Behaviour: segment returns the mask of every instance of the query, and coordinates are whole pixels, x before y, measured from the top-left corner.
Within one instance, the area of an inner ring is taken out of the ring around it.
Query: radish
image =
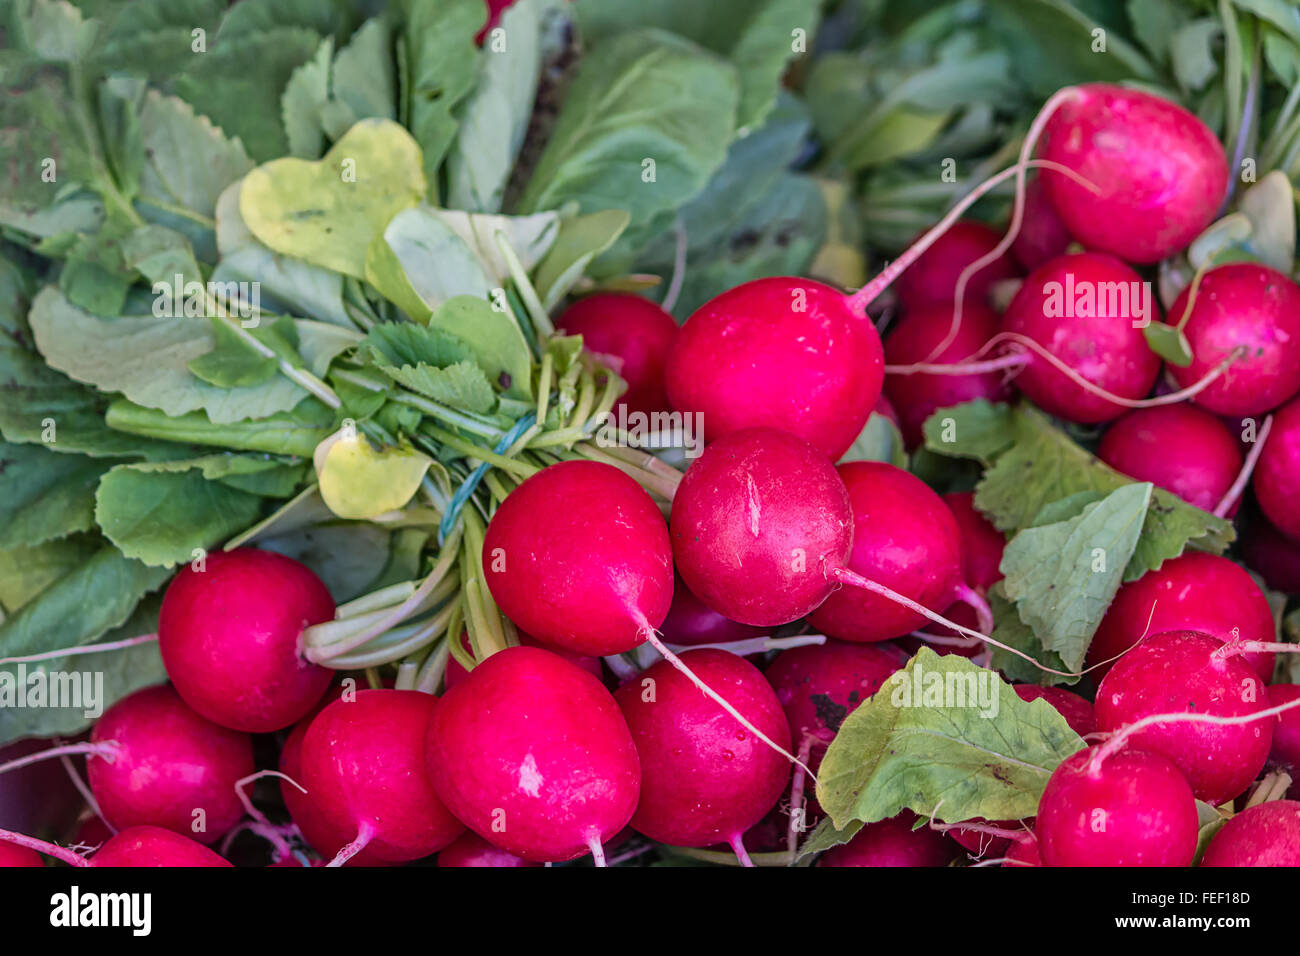
[[[1012,689],[1023,700],[1029,702],[1038,699],[1045,699],[1066,721],[1070,728],[1081,737],[1086,737],[1096,731],[1096,716],[1092,703],[1079,695],[1061,688],[1027,684],[1015,684]]]
[[[838,459],[858,437],[881,393],[883,361],[879,335],[856,302],[829,286],[807,279],[780,277],[748,281],[703,304],[683,325],[665,371],[670,404],[679,412],[701,412],[707,442],[742,429],[761,426],[784,428],[812,443],[831,459]]]
[[[91,743],[113,745],[113,756],[91,754],[86,765],[89,786],[105,818],[118,829],[139,825],[157,826],[210,843],[226,833],[245,814],[235,788],[236,782],[254,772],[253,745],[249,735],[217,725],[194,712],[170,686],[139,689],[111,706],[93,727]]]
[[[663,517],[646,490],[614,466],[591,461],[567,461],[547,467],[523,482],[506,497],[488,524],[483,549],[483,566],[492,597],[509,619],[544,643],[579,654],[605,656],[629,651],[641,644],[665,620],[672,598],[672,553]]]
[[[307,713],[321,697],[332,679],[332,671],[306,660],[300,636],[304,627],[333,619],[335,607],[332,598],[322,581],[301,563],[272,552],[244,548],[207,555],[201,565],[191,564],[180,571],[167,588],[161,608],[158,631],[160,649],[166,671],[181,698],[201,715],[225,727],[250,732],[268,732],[288,726]]]
[[[1040,801],[1034,829],[1041,858],[1045,866],[1189,866],[1197,850],[1198,816],[1192,789],[1175,764],[1160,754],[1131,749],[1104,755],[1098,746],[1076,752],[1061,763],[1051,775]]]
[[[1111,667],[1110,661],[1138,643],[1146,635],[1175,630],[1193,630],[1209,635],[1222,642],[1237,639],[1253,642],[1273,642],[1275,631],[1273,615],[1266,597],[1244,569],[1225,557],[1192,550],[1118,589],[1089,646],[1088,663],[1100,679]],[[1271,679],[1275,655],[1265,652],[1246,653],[1245,657],[1265,679]]]
[[[1024,836],[1011,841],[1004,853],[1002,867],[1027,866],[1043,866],[1037,838],[1033,832],[1027,832]]]
[[[1204,867],[1253,867],[1300,866],[1300,802],[1289,800],[1277,800],[1249,807],[1227,821],[1209,842],[1199,864]]]
[[[728,643],[763,636],[769,629],[743,624],[730,620],[707,606],[687,588],[679,577],[674,584],[672,605],[661,627],[664,640],[671,644],[691,646],[702,644]]]
[[[337,854],[330,865],[341,865],[361,848],[369,848],[377,859],[399,863],[427,856],[450,844],[464,829],[464,824],[450,813],[433,790],[424,766],[424,737],[435,702],[434,696],[415,691],[381,689],[360,691],[353,699],[336,699],[315,716],[303,737],[299,756],[303,786],[325,819],[338,830],[353,833],[353,840]]]
[[[1156,309],[1149,287],[1129,266],[1110,255],[1090,252],[1058,257],[1039,267],[1027,277],[1003,316],[1003,334],[1020,345],[1038,346],[1014,381],[1017,387],[1048,413],[1077,423],[1094,424],[1114,419],[1123,413],[1125,407],[1079,384],[1076,377],[1126,401],[1140,400],[1151,391],[1162,363],[1146,342],[1142,327],[1154,317]],[[1074,375],[1066,375],[1055,363],[1064,364]],[[1046,359],[1039,349],[1053,356],[1055,362]]]
[[[853,541],[848,567],[853,572],[876,581],[926,607],[947,608],[957,599],[980,606],[984,603],[964,582],[961,534],[955,519],[940,497],[916,477],[890,464],[875,462],[849,462],[837,469],[848,491],[854,520]],[[811,615],[810,623],[825,634],[848,641],[879,641],[903,636],[925,623],[924,617],[886,598],[857,589],[842,589],[831,594]]]
[[[43,867],[44,863],[40,855],[34,850],[6,842],[0,842],[0,868]]]
[[[631,820],[631,827],[658,842],[699,848],[721,842],[730,844],[743,864],[750,865],[742,841],[743,833],[762,819],[775,804],[790,778],[790,764],[699,690],[667,661],[654,665],[614,694],[632,735],[642,771],[641,796]],[[790,745],[790,731],[775,692],[755,666],[735,655],[714,648],[684,652],[681,661],[709,685],[716,688],[756,727],[786,750]]]
[[[920,310],[940,306],[950,306],[954,302],[959,278],[967,267],[995,249],[1002,238],[997,230],[981,222],[963,219],[955,222],[898,278],[895,288],[904,315]],[[1016,264],[1009,255],[1003,254],[970,275],[962,299],[969,305],[987,306],[989,292],[992,284],[1019,275]],[[945,318],[950,318],[952,309],[947,308]]]
[[[467,831],[438,854],[437,863],[438,867],[539,867],[541,863],[529,861],[492,845],[471,831]]]
[[[1269,588],[1289,594],[1300,593],[1300,544],[1284,535],[1269,522],[1258,516],[1248,522],[1241,536],[1241,555],[1247,566],[1261,575]]]
[[[1109,670],[1098,689],[1096,703],[1097,729],[1111,734],[1152,715],[1191,714],[1210,717],[1210,721],[1188,720],[1159,721],[1127,735],[1132,747],[1166,756],[1185,774],[1198,798],[1217,805],[1242,793],[1265,767],[1276,722],[1265,718],[1223,724],[1213,719],[1251,716],[1270,707],[1267,689],[1253,668],[1217,638],[1193,631],[1166,631],[1145,638]]]
[[[957,847],[944,835],[928,828],[913,829],[915,818],[910,812],[865,825],[846,843],[832,848],[821,855],[816,864],[821,867],[944,867],[957,856]]]
[[[428,774],[440,799],[480,837],[509,853],[539,862],[570,860],[591,851],[603,865],[603,846],[629,822],[641,791],[641,770],[632,736],[612,697],[598,680],[553,653],[536,648],[512,647],[488,657],[438,701],[428,725],[425,748]]]
[[[1295,506],[1300,493],[1300,480],[1297,476],[1297,470],[1300,466],[1300,398],[1283,406],[1276,414],[1260,455],[1253,477],[1253,487],[1261,509],[1272,525],[1295,544],[1300,541],[1300,510]]]
[[[1270,761],[1286,770],[1292,777],[1294,782],[1300,783],[1300,709],[1292,709],[1278,715],[1278,722],[1274,727],[1273,739],[1270,754]],[[1269,699],[1275,705],[1281,705],[1300,699],[1300,685],[1292,684],[1274,684],[1269,687]]]
[[[966,581],[972,587],[983,592],[1003,578],[1000,565],[1006,544],[1006,537],[974,507],[974,492],[953,492],[942,495],[942,499],[957,522],[960,533]]]
[[[901,421],[896,410],[887,396],[882,392],[882,396],[878,399],[873,411],[874,414],[879,414],[885,417],[895,425],[901,429]]]
[[[521,646],[540,647],[547,649],[598,678],[603,680],[604,674],[600,658],[581,655],[556,647],[549,647],[520,630],[518,635]],[[444,678],[444,689],[449,689],[464,680],[468,673],[455,658],[448,656]],[[467,632],[462,631],[460,641],[467,652],[471,650]]]
[[[1118,471],[1138,481],[1150,482],[1169,491],[1203,511],[1214,512],[1234,482],[1243,465],[1243,456],[1237,440],[1220,419],[1191,405],[1167,405],[1130,411],[1114,422],[1103,435],[1097,454],[1099,458]],[[1225,513],[1230,517],[1236,512],[1237,501]]]
[[[599,293],[576,300],[555,320],[557,329],[566,334],[582,336],[584,348],[602,358],[613,359],[607,363],[628,383],[620,402],[628,411],[649,414],[668,411],[669,407],[665,384],[665,366],[678,334],[678,327],[672,316],[654,303],[640,296],[626,293]]]
[[[1194,402],[1219,415],[1258,416],[1284,403],[1300,390],[1300,289],[1283,273],[1257,263],[1232,263],[1211,269],[1182,291],[1164,321],[1177,326],[1181,322],[1194,359],[1187,367],[1170,366],[1170,373],[1181,387],[1200,379],[1219,364],[1235,358],[1220,377],[1195,396]]]
[[[1066,253],[1072,240],[1068,229],[1048,197],[1041,176],[1029,181],[1025,191],[1023,220],[1020,232],[1015,238],[1012,247],[1014,256],[1025,270],[1032,271],[1050,260]]]
[[[167,829],[145,825],[124,829],[109,840],[97,851],[90,865],[97,867],[232,867],[231,863],[203,845]]]
[[[1049,169],[1041,174],[1048,197],[1072,235],[1087,247],[1138,263],[1154,263],[1185,248],[1212,221],[1227,193],[1229,171],[1223,148],[1212,131],[1189,111],[1167,100],[1141,91],[1097,82],[1058,93],[1060,102],[1045,124],[1042,157],[1066,167],[1097,186],[1100,193],[1090,192],[1072,179]]]
[[[950,332],[953,314],[952,305],[928,305],[910,308],[893,327],[884,341],[884,360],[891,366],[906,366],[912,363],[957,363],[976,355],[997,330],[999,316],[984,304],[971,302],[964,307],[961,324],[946,346],[936,351]],[[884,383],[885,391],[900,417],[902,434],[908,447],[913,448],[923,443],[922,426],[934,411],[977,398],[985,398],[993,402],[1004,401],[1011,391],[1004,383],[1005,372],[996,370],[967,375],[887,374]]]

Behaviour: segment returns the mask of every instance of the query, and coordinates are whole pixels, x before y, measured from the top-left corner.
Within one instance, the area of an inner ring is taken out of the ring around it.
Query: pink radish
[[[665,641],[671,644],[692,646],[702,644],[726,643],[763,636],[770,630],[732,621],[708,607],[687,588],[679,578],[674,583],[673,602],[661,628]]]
[[[207,555],[199,571],[193,563],[181,570],[166,589],[159,620],[159,643],[164,665],[178,693],[196,712],[222,726],[250,732],[267,732],[288,726],[306,713],[320,699],[332,678],[332,671],[306,660],[300,636],[306,626],[333,619],[335,607],[332,598],[320,579],[298,561],[270,552],[243,548]]]
[[[438,867],[540,867],[541,863],[529,861],[492,845],[471,831],[467,831],[451,844],[438,853],[437,863]]]
[[[547,649],[591,674],[595,677],[603,680],[604,675],[600,658],[577,654],[557,647],[546,645],[520,630],[518,634],[521,646],[539,647]],[[444,688],[449,689],[464,680],[468,673],[454,657],[448,657],[444,679]],[[466,651],[470,651],[468,634],[462,630],[461,643]]]
[[[1023,223],[1019,234],[1015,237],[1012,247],[1013,254],[1025,270],[1032,271],[1050,260],[1066,253],[1072,240],[1069,231],[1049,199],[1041,175],[1029,182],[1025,190]]]
[[[122,830],[100,848],[89,865],[99,867],[232,867],[231,863],[203,845],[166,829],[142,825]]]
[[[428,726],[425,745],[428,774],[440,799],[479,836],[507,852],[538,862],[569,860],[591,852],[603,863],[603,844],[620,831],[632,817],[641,787],[641,769],[629,729],[610,694],[595,678],[549,651],[514,646],[489,657],[439,700]]]
[[[35,850],[5,842],[0,842],[0,868],[18,868],[41,867],[45,865],[41,857]]]
[[[915,818],[910,812],[898,816],[864,825],[852,839],[823,853],[816,864],[820,867],[944,867],[958,855],[957,846],[945,836],[929,828],[913,829]]]
[[[635,743],[642,774],[641,796],[630,822],[633,828],[656,841],[674,845],[699,847],[728,842],[743,862],[748,860],[740,838],[774,806],[790,777],[790,764],[706,696],[667,662],[658,663],[618,690],[615,696]],[[683,653],[681,661],[710,686],[715,688],[755,726],[784,749],[790,749],[790,731],[775,692],[754,665],[726,651],[706,649]]]
[[[118,829],[139,825],[157,826],[210,843],[223,835],[245,814],[234,787],[237,781],[254,772],[252,739],[246,734],[220,726],[193,712],[170,686],[158,686],[135,691],[108,709],[96,723],[91,736],[92,743],[113,745],[114,756],[90,755],[86,767],[90,787],[106,819]]]
[[[1193,791],[1179,769],[1170,760],[1158,754],[1133,749],[1112,753],[1098,760],[1100,748],[1086,748],[1065,759],[1052,774],[1040,800],[1035,829],[1041,859],[1046,866],[1189,866],[1197,849],[1198,817]]]
[[[1228,190],[1228,169],[1224,151],[1214,133],[1191,112],[1167,100],[1141,91],[1108,84],[1087,84],[1070,90],[1045,125],[1042,157],[1074,171],[1099,188],[1099,195],[1083,188],[1075,181],[1050,169],[1041,173],[1048,197],[1073,236],[1086,246],[1137,263],[1154,263],[1186,247],[1214,218]]]
[[[1095,706],[1099,731],[1114,733],[1149,716],[1185,713],[1220,718],[1248,717],[1271,706],[1267,690],[1254,669],[1215,637],[1192,631],[1169,631],[1146,637],[1109,670],[1099,687]],[[1266,766],[1276,721],[1265,718],[1228,724],[1188,720],[1158,722],[1128,735],[1130,746],[1167,757],[1185,774],[1198,798],[1217,805],[1242,793]]]
[[[1269,588],[1289,594],[1300,593],[1300,544],[1284,535],[1269,522],[1256,516],[1248,523],[1241,536],[1241,554],[1247,566],[1261,575]]]
[[[1204,552],[1190,551],[1120,588],[1111,603],[1089,646],[1088,665],[1100,679],[1113,665],[1106,663],[1136,645],[1145,635],[1184,629],[1205,633],[1222,642],[1236,639],[1265,643],[1274,641],[1275,624],[1267,598],[1246,572],[1231,560]],[[1244,655],[1264,679],[1272,679],[1274,654],[1258,652]]]
[[[1123,399],[1138,400],[1150,393],[1162,364],[1146,342],[1141,326],[1155,319],[1155,299],[1139,275],[1121,261],[1109,255],[1092,252],[1061,256],[1039,267],[1027,277],[1003,317],[1003,331],[1022,346],[1025,339],[1035,343],[1089,383]],[[1123,413],[1124,407],[1079,385],[1041,355],[1032,353],[1015,381],[1016,386],[1045,411],[1070,421],[1091,424],[1112,420]]]
[[[882,349],[877,331],[845,294],[813,280],[780,277],[752,280],[723,293],[700,307],[683,325],[666,367],[667,394],[675,410],[702,413],[706,440],[712,441],[738,430],[760,426],[784,428],[815,445],[832,460],[840,457],[858,436],[880,396],[883,372]]]
[[[1270,753],[1270,761],[1287,771],[1292,777],[1294,783],[1300,784],[1300,709],[1292,709],[1278,715],[1274,730],[1272,745]],[[1300,699],[1300,685],[1292,684],[1274,684],[1269,687],[1269,699],[1274,706],[1281,705]],[[1292,792],[1300,792],[1299,786]]]
[[[1191,405],[1167,405],[1130,411],[1114,422],[1103,436],[1097,454],[1100,459],[1124,474],[1138,481],[1148,481],[1169,491],[1204,511],[1213,512],[1233,484],[1243,465],[1243,455],[1236,439],[1220,419]],[[1236,510],[1235,502],[1227,513],[1230,517]]]
[[[1015,684],[1012,688],[1021,699],[1028,702],[1038,699],[1045,699],[1060,714],[1075,733],[1085,738],[1096,731],[1096,716],[1092,703],[1079,695],[1061,688],[1027,684]]]
[[[1227,821],[1211,839],[1200,862],[1202,867],[1300,867],[1300,802],[1292,800],[1277,800],[1249,807]]]
[[[577,300],[556,319],[556,328],[566,334],[583,336],[584,348],[596,355],[613,359],[612,367],[629,385],[620,402],[628,411],[649,414],[668,411],[669,407],[665,384],[665,367],[679,331],[673,317],[654,303],[640,296],[626,293],[598,293]]]
[[[1002,867],[1029,866],[1039,867],[1043,865],[1039,850],[1037,837],[1031,831],[1021,838],[1011,841],[1004,853]]]
[[[963,564],[968,585],[983,592],[1003,578],[1000,564],[1006,544],[1006,537],[974,507],[972,492],[953,492],[941,496],[958,524],[962,544]]]
[[[953,314],[952,305],[929,305],[910,308],[889,332],[884,343],[885,360],[889,366],[907,366],[914,363],[954,364],[974,357],[997,331],[999,316],[982,303],[970,302],[963,308],[962,322],[946,346],[936,351],[950,333]],[[885,391],[900,417],[903,436],[908,447],[916,447],[923,442],[922,424],[934,411],[977,398],[1003,402],[1011,392],[1004,383],[1005,371],[995,369],[968,375],[929,375],[919,372],[908,374],[887,374],[884,383]]]
[[[1253,476],[1253,487],[1261,509],[1273,526],[1293,542],[1300,542],[1300,508],[1296,508],[1300,495],[1300,477],[1296,474],[1300,466],[1300,399],[1296,399],[1283,406],[1275,415]]]
[[[921,309],[950,305],[954,302],[959,278],[967,267],[995,249],[1002,238],[998,231],[979,221],[962,219],[956,222],[927,249],[898,279],[895,286],[899,301],[905,315]],[[989,290],[996,282],[1019,275],[1016,264],[1009,255],[1003,254],[971,275],[966,286],[963,299],[969,305],[987,306]],[[935,342],[939,341],[947,330],[946,322]],[[950,318],[952,309],[948,307],[945,318]]]
[[[424,737],[436,699],[431,695],[413,691],[380,689],[359,691],[354,699],[340,698],[327,706],[312,720],[301,743],[301,783],[325,819],[338,831],[351,831],[354,840],[337,855],[331,865],[340,865],[358,850],[368,847],[376,858],[396,863],[425,857],[450,844],[465,828],[447,809],[435,793],[424,768]]]

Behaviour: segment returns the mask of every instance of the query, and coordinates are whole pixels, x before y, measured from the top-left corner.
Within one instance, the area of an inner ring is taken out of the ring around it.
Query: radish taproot
[[[678,333],[678,326],[671,316],[656,304],[640,296],[627,293],[606,292],[583,297],[574,302],[555,321],[557,329],[566,334],[582,336],[584,348],[609,362],[614,371],[627,382],[627,389],[618,402],[630,412],[640,412],[647,415],[669,411],[665,382],[665,367]]]
[[[1227,821],[1210,840],[1200,862],[1202,867],[1300,867],[1300,802],[1292,800],[1276,800],[1249,807]]]

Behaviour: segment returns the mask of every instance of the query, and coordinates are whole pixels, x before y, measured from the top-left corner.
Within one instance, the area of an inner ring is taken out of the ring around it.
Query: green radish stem
[[[434,693],[444,677],[448,660],[450,656],[450,649],[453,644],[460,644],[455,631],[449,627],[447,637],[438,644],[428,656],[418,672],[413,689],[427,693]],[[458,620],[460,612],[459,604],[454,608]]]
[[[524,267],[510,244],[504,230],[497,230],[494,235],[494,240],[506,263],[507,268],[540,338],[547,339],[555,336],[556,331],[547,311],[530,280]]]

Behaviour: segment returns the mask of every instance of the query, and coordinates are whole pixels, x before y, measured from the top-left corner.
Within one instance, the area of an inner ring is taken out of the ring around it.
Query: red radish
[[[339,865],[356,849],[369,848],[377,859],[398,862],[420,859],[445,847],[464,831],[464,824],[450,813],[436,795],[424,769],[424,738],[436,697],[415,691],[381,689],[359,691],[353,699],[341,698],[330,703],[313,719],[302,740],[300,757],[302,784],[324,818],[338,830],[353,832],[354,840],[334,858]]]
[[[1203,552],[1190,551],[1120,588],[1104,616],[1088,649],[1088,665],[1100,679],[1114,665],[1104,664],[1136,645],[1144,635],[1186,629],[1205,633],[1224,643],[1235,638],[1255,642],[1275,641],[1275,624],[1268,600],[1246,571],[1229,559]],[[1273,653],[1252,653],[1245,655],[1264,679],[1271,679],[1274,666]]]
[[[1278,715],[1274,730],[1270,756],[1271,762],[1281,767],[1291,775],[1294,782],[1300,784],[1300,709],[1291,709]],[[1269,687],[1269,699],[1274,706],[1282,705],[1300,698],[1300,685],[1292,684],[1274,684]]]
[[[604,656],[628,651],[647,641],[647,634],[663,622],[672,600],[672,553],[663,517],[646,490],[612,465],[587,461],[567,461],[547,467],[515,488],[501,504],[488,525],[483,551],[483,564],[490,593],[507,617],[541,641],[579,654]]]
[[[158,631],[160,649],[167,674],[184,701],[201,715],[225,727],[250,732],[268,732],[288,726],[307,713],[321,697],[332,679],[332,671],[306,660],[300,636],[305,627],[333,619],[336,606],[321,580],[301,563],[273,552],[243,548],[207,555],[200,571],[192,564],[181,570],[168,586],[161,608]]]
[[[707,606],[687,588],[679,577],[674,584],[672,605],[660,629],[666,642],[671,644],[691,646],[702,644],[726,643],[763,636],[771,629],[743,624],[730,620]]]
[[[1068,229],[1049,199],[1041,177],[1036,177],[1028,183],[1025,191],[1023,220],[1021,228],[1012,245],[1013,254],[1023,268],[1032,271],[1050,260],[1066,253],[1072,240]]]
[[[1277,800],[1250,807],[1228,820],[1211,839],[1201,859],[1201,867],[1300,867],[1300,802],[1289,800]]]
[[[1098,759],[1099,748],[1086,748],[1065,759],[1051,775],[1040,801],[1035,828],[1041,859],[1046,866],[1189,866],[1195,856],[1198,834],[1198,815],[1192,789],[1178,768],[1164,756],[1139,750],[1123,750]]]
[[[1098,195],[1051,169],[1041,173],[1048,197],[1072,235],[1086,246],[1137,263],[1154,263],[1186,247],[1213,219],[1226,194],[1229,174],[1224,150],[1214,133],[1195,115],[1168,100],[1137,90],[1097,83],[1073,88],[1045,124],[1042,157],[1072,170],[1100,188]]]
[[[1028,832],[1024,837],[1011,841],[1004,853],[1002,867],[1027,866],[1043,866],[1037,838],[1032,832]]]
[[[1161,406],[1130,411],[1114,422],[1103,436],[1097,454],[1100,459],[1122,473],[1138,481],[1150,482],[1169,491],[1204,511],[1213,512],[1231,487],[1243,465],[1243,456],[1237,439],[1220,419],[1190,404]],[[1235,503],[1227,515],[1236,514]]]
[[[1156,307],[1149,287],[1136,272],[1113,256],[1092,252],[1061,256],[1042,265],[1027,277],[1003,317],[1003,332],[1032,340],[1088,382],[1123,399],[1137,400],[1147,396],[1155,383],[1161,362],[1147,344],[1141,326],[1155,317]],[[1111,420],[1124,413],[1124,407],[1084,388],[1038,354],[1031,354],[1014,384],[1041,408],[1068,421],[1091,424]]]
[[[882,393],[873,410],[873,413],[882,415],[895,425],[901,429],[901,421],[896,410],[886,395]]]
[[[740,838],[774,806],[790,778],[790,764],[710,699],[667,662],[659,662],[614,694],[635,743],[642,774],[641,796],[630,822],[633,828],[656,841],[681,846],[700,847],[729,842],[743,862],[748,861]],[[751,723],[786,750],[790,749],[790,731],[775,692],[756,668],[742,658],[718,649],[686,651],[681,660],[703,680],[726,697]]]
[[[915,818],[909,811],[898,816],[864,825],[852,839],[823,853],[816,864],[820,867],[944,867],[957,856],[957,847],[944,835],[928,828],[913,829]]]
[[[1170,373],[1180,386],[1189,386],[1235,354],[1239,355],[1223,374],[1193,398],[1197,404],[1220,415],[1257,416],[1278,407],[1300,391],[1300,289],[1283,273],[1257,263],[1231,263],[1208,270],[1202,277],[1187,315],[1194,283],[1182,291],[1164,320],[1175,325],[1185,321],[1184,329],[1194,360],[1186,367],[1170,366]]]
[[[1261,509],[1275,528],[1294,542],[1300,542],[1300,509],[1295,505],[1300,497],[1300,477],[1296,476],[1300,464],[1300,398],[1280,408],[1274,418],[1253,475],[1253,487]]]
[[[936,351],[950,333],[953,316],[952,305],[928,305],[909,309],[893,327],[884,341],[885,362],[890,366],[907,366],[915,363],[954,364],[974,357],[997,331],[998,317],[987,305],[971,302],[964,307],[960,324],[947,345]],[[985,398],[994,402],[1006,400],[1011,391],[1004,383],[1005,371],[995,370],[969,375],[911,373],[886,375],[884,389],[900,417],[903,436],[908,448],[919,446],[923,442],[922,424],[934,411],[977,398]]]
[[[245,812],[235,790],[236,782],[254,772],[253,745],[249,735],[217,725],[194,712],[170,686],[159,686],[140,689],[117,702],[104,713],[93,729],[91,743],[114,743],[116,752],[111,761],[102,756],[90,755],[86,767],[89,785],[104,816],[116,829],[142,825],[158,826],[211,844],[238,822]]]
[[[1245,717],[1270,707],[1268,692],[1256,671],[1215,637],[1192,631],[1168,631],[1147,637],[1112,667],[1099,686],[1095,707],[1099,731],[1113,733],[1150,716],[1187,713],[1219,718]],[[1266,766],[1276,721],[1264,719],[1228,724],[1189,720],[1157,722],[1126,737],[1132,747],[1166,756],[1185,774],[1198,798],[1217,805],[1242,793]]]
[[[1269,522],[1257,516],[1249,522],[1241,536],[1241,554],[1247,566],[1261,575],[1269,588],[1289,594],[1300,593],[1300,544],[1283,535]]]
[[[641,788],[641,770],[632,736],[612,697],[598,680],[554,654],[537,648],[513,647],[490,656],[440,699],[427,728],[426,745],[427,772],[438,794],[455,815],[486,841],[515,855],[539,862],[569,860],[591,852],[603,863],[602,845],[620,831],[632,817]]]
[[[629,385],[621,400],[627,411],[649,414],[668,411],[669,407],[664,381],[665,367],[678,333],[678,327],[672,316],[654,303],[640,296],[626,293],[598,293],[577,300],[556,319],[556,328],[563,333],[582,336],[584,347],[590,352],[613,359],[612,367]]]
[[[518,634],[521,646],[540,647],[549,650],[598,678],[603,680],[604,675],[600,658],[581,655],[558,648],[545,645],[520,630]],[[455,658],[448,656],[444,679],[444,688],[449,689],[464,680],[468,673]],[[470,652],[470,646],[467,632],[461,631],[461,646]]]
[[[143,824],[123,830],[113,837],[98,850],[90,864],[95,867],[232,867],[231,863],[203,845],[169,830]]]
[[[43,867],[44,863],[40,855],[34,850],[6,842],[0,842],[0,868],[14,868]]]
[[[1002,238],[998,231],[983,223],[973,220],[958,220],[925,251],[896,281],[895,288],[905,315],[914,311],[939,306],[950,306],[955,300],[957,283],[964,269],[995,249]],[[976,272],[968,279],[963,298],[966,303],[986,306],[990,289],[994,283],[1019,275],[1016,264],[1009,255],[1003,254]],[[946,321],[930,346],[938,343],[947,331],[948,326]],[[950,319],[952,313],[950,308],[946,310],[945,319]]]
[[[1000,564],[1006,544],[1006,537],[974,507],[972,492],[953,492],[941,496],[958,524],[962,546],[963,562],[967,583],[976,590],[984,591],[1003,578]]]
[[[706,302],[683,324],[666,369],[667,394],[675,410],[702,413],[706,440],[712,441],[741,429],[763,426],[785,429],[812,443],[831,459],[838,459],[858,437],[880,395],[883,372],[882,348],[875,328],[865,316],[851,310],[849,297],[829,286],[808,279],[779,277],[749,281]]]
[[[492,845],[471,831],[467,831],[438,854],[437,863],[438,867],[540,867],[541,863],[529,861]]]
[[[916,477],[890,464],[864,461],[842,464],[837,469],[849,493],[854,523],[853,544],[848,566],[855,573],[879,582],[926,607],[945,609],[970,588],[964,584],[961,534],[955,519],[940,497]],[[809,622],[821,632],[843,640],[869,642],[900,637],[927,623],[924,617],[881,596],[854,588],[834,591],[812,614]]]
[[[1012,688],[1022,700],[1029,701],[1044,699],[1064,718],[1072,730],[1081,737],[1086,737],[1096,731],[1096,715],[1092,704],[1079,695],[1061,688],[1026,684],[1015,684]]]

